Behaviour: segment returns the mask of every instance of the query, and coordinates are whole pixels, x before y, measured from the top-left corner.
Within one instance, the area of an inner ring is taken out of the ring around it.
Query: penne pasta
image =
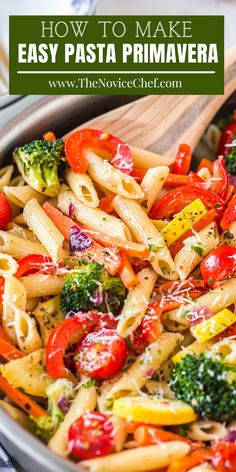
[[[116,454],[112,454],[105,457],[97,458],[83,461],[79,464],[90,472],[143,472],[168,466],[174,460],[182,458],[189,452],[190,448],[188,444],[178,441],[170,441],[172,442],[163,443],[159,445],[154,445],[127,450]]]
[[[226,230],[222,232],[222,233],[220,236],[220,244],[224,245],[225,244],[231,246],[236,247],[236,221],[233,221]]]
[[[129,335],[138,327],[141,322],[146,310],[148,306],[150,297],[153,291],[157,276],[153,270],[149,269],[144,269],[137,274],[139,283],[132,289],[130,289],[123,308],[119,318],[117,329],[118,334],[123,337],[127,337]]]
[[[47,255],[48,253],[45,247],[39,243],[33,241],[27,240],[22,241],[22,237],[17,236],[6,231],[0,231],[0,251],[13,256],[16,259],[20,259],[30,254],[42,254]]]
[[[139,203],[120,196],[116,196],[113,201],[113,207],[118,214],[127,225],[131,231],[132,234],[138,242],[142,242],[149,248],[150,252],[149,260],[153,268],[158,274],[170,280],[175,280],[177,277],[173,260],[163,238],[156,227],[148,217],[144,210]]]
[[[60,260],[62,256],[62,249],[64,238],[63,236],[42,208],[36,199],[32,199],[25,205],[24,212],[24,217],[29,227],[37,237],[41,243],[43,243],[52,259],[56,261]]]
[[[20,281],[14,277],[10,275],[5,279],[3,301],[3,305],[2,326],[4,330],[15,345],[17,340],[15,329],[15,314],[17,310],[25,310],[26,304],[26,292],[24,287]]]
[[[15,312],[15,320],[14,325],[17,342],[18,346],[20,350],[26,353],[30,353],[42,348],[42,342],[38,332],[36,324],[35,319],[28,314],[24,311],[17,309]]]
[[[159,166],[161,167],[152,168],[148,169],[148,170],[141,183],[141,187],[143,191],[145,196],[147,212],[149,212],[154,204],[160,192],[169,173],[169,168],[166,166]]]
[[[196,421],[195,423],[191,424],[188,433],[188,437],[195,441],[216,441],[222,439],[227,436],[227,431],[226,426],[218,422],[212,421],[202,420],[200,421]]]
[[[0,170],[0,191],[2,192],[5,186],[9,185],[13,171],[14,171],[14,169],[13,165],[10,165],[6,166],[1,169]]]
[[[189,326],[189,320],[186,315],[190,312],[200,307],[208,306],[213,314],[218,312],[224,308],[227,307],[236,302],[236,279],[232,277],[232,279],[224,283],[220,287],[208,292],[195,300],[194,302],[185,305],[181,305],[178,309],[171,312],[168,312],[163,315],[163,318],[175,321],[185,325]]]
[[[56,432],[49,442],[49,448],[60,455],[65,456],[69,454],[67,442],[68,432],[70,427],[73,422],[81,416],[84,412],[88,411],[92,411],[95,409],[97,400],[96,391],[95,387],[85,388],[81,386],[69,410],[61,424]]]
[[[70,206],[73,205],[73,215],[77,221],[83,224],[86,228],[97,231],[101,231],[107,235],[120,237],[122,239],[127,240],[125,239],[131,240],[132,238],[129,230],[127,226],[120,220],[113,215],[109,215],[103,211],[97,208],[90,208],[86,206],[79,202],[73,192],[66,186],[62,184],[58,197],[58,207],[61,211],[67,215],[71,214],[70,213]]]
[[[13,274],[17,271],[18,265],[14,258],[12,256],[5,254],[1,252],[0,255],[0,277],[7,277],[10,275],[15,275]]]
[[[41,338],[44,346],[46,346],[51,332],[58,324],[64,320],[64,315],[60,309],[60,297],[56,296],[44,302],[40,303],[35,308],[33,314],[39,326],[40,330]]]
[[[157,340],[157,341],[151,344],[140,354],[132,365],[109,389],[105,391],[103,401],[106,408],[110,407],[114,399],[131,394],[139,394],[141,389],[146,383],[148,379],[147,374],[150,370],[154,371],[158,369],[173,351],[183,338],[180,334],[170,333],[163,333]]]
[[[5,186],[4,188],[4,192],[9,201],[18,206],[21,208],[25,207],[26,203],[32,199],[36,199],[39,203],[43,203],[46,199],[47,197],[44,195],[38,192],[28,185],[23,185],[25,186]]]
[[[88,175],[84,174],[75,173],[70,169],[66,169],[65,174],[65,179],[68,184],[76,196],[79,201],[85,205],[93,208],[98,207],[99,203],[99,199],[95,188],[91,179]]]
[[[206,256],[210,252],[217,246],[219,242],[219,238],[217,226],[215,222],[211,223],[198,233],[192,237],[188,238],[184,241],[184,246],[176,255],[174,259],[175,266],[181,280],[185,280],[192,270],[201,262],[202,258]]]
[[[144,198],[144,194],[141,188],[133,178],[112,166],[108,161],[101,158],[91,150],[87,149],[84,152],[86,159],[88,162],[88,171],[90,175],[95,182],[111,192],[118,194],[127,198],[134,199],[140,199]]]
[[[132,146],[130,146],[132,156],[135,167],[145,169],[154,168],[158,166],[170,166],[174,161],[174,155],[173,157],[161,155],[148,150],[142,149]]]
[[[38,273],[24,277],[21,277],[20,280],[26,291],[27,296],[29,299],[39,297],[44,297],[58,295],[61,291],[64,285],[64,281],[63,277],[58,277],[53,275],[49,275],[43,274]]]
[[[9,225],[7,227],[7,232],[23,239],[32,241],[36,242],[40,244],[37,238],[33,233],[33,232],[20,226],[15,223],[9,223]]]

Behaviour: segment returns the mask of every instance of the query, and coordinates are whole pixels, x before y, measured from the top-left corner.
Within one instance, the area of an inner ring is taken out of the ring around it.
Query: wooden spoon
[[[118,136],[126,142],[135,147],[146,149],[161,154],[167,158],[164,163],[168,165],[172,162],[176,153],[179,143],[186,142],[194,149],[199,141],[209,123],[210,123],[218,110],[227,99],[236,89],[236,46],[227,52],[225,56],[225,90],[224,95],[186,95],[182,96],[168,95],[153,95],[142,98],[93,119],[85,123],[76,129],[86,127],[102,129]]]

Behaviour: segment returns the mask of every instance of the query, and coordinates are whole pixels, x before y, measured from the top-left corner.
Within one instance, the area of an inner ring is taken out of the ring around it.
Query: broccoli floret
[[[230,153],[226,156],[225,160],[226,168],[229,173],[233,175],[236,175],[236,140],[234,140],[233,143],[234,144],[231,149]]]
[[[64,419],[64,415],[67,409],[66,406],[69,408],[70,403],[69,401],[73,395],[73,383],[65,379],[59,379],[46,388],[46,393],[48,400],[48,415],[35,418],[37,417],[30,416],[30,419],[33,425],[35,434],[39,437],[46,443],[47,443],[56,431],[60,423]]]
[[[64,144],[60,138],[56,141],[36,140],[17,148],[13,152],[13,157],[18,167],[19,172],[21,173],[25,181],[32,187],[39,192],[47,195],[53,197],[57,195],[59,191],[60,183],[59,185],[58,170],[59,166],[65,161],[64,152]]]
[[[62,309],[66,312],[72,311],[76,312],[80,311],[87,312],[93,309],[97,309],[102,312],[111,311],[114,315],[118,313],[123,304],[126,294],[126,290],[120,278],[116,277],[109,277],[103,265],[102,265],[94,261],[92,262],[84,262],[68,275],[61,293],[61,303]]]
[[[211,357],[204,352],[199,355],[195,356],[189,354],[182,358],[180,362],[173,368],[170,380],[170,386],[178,398],[191,405],[198,414],[204,418],[222,422],[236,419],[236,371],[232,368]]]

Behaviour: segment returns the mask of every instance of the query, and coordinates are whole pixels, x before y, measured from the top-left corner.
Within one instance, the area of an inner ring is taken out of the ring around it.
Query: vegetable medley
[[[12,156],[20,174],[12,179],[13,165],[2,168],[0,182],[0,288],[1,317],[0,334],[0,406],[58,454],[80,463],[81,467],[92,472],[153,471],[168,472],[203,471],[234,472],[236,468],[236,167],[236,112],[215,130],[218,134],[218,148],[214,162],[203,157],[196,171],[191,170],[191,150],[189,144],[180,144],[176,154],[163,166],[158,155],[148,152],[148,162],[139,160],[143,151],[132,147],[105,131],[90,129],[76,130],[62,140],[49,131],[43,137],[15,149]]]

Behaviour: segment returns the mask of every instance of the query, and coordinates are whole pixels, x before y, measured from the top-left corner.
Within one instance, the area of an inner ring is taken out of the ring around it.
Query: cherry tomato
[[[28,275],[36,272],[41,270],[47,273],[51,273],[54,269],[54,273],[56,267],[52,260],[49,256],[45,256],[40,254],[30,254],[17,261],[19,262],[18,263],[18,267],[17,272],[13,275],[16,277],[20,277]]]
[[[85,173],[87,169],[88,165],[87,161],[82,152],[83,148],[91,148],[107,158],[111,158],[111,162],[113,166],[125,173],[130,174],[133,168],[133,162],[130,147],[117,137],[101,130],[89,129],[81,129],[69,135],[65,142],[65,152],[67,160],[75,173]]]
[[[227,145],[232,143],[233,140],[236,135],[236,126],[235,113],[234,111],[233,121],[230,122],[226,124],[221,135],[220,142],[219,141],[218,155],[222,155],[226,156],[230,153],[231,148]]]
[[[0,191],[0,230],[3,230],[9,224],[11,217],[11,208],[5,196]]]
[[[95,329],[98,319],[97,311],[91,311],[87,313],[80,313],[70,318],[65,320],[53,329],[49,338],[46,348],[46,366],[48,374],[52,377],[59,378],[67,377],[69,378],[73,377],[70,371],[65,365],[64,358],[67,349],[73,344],[74,344],[86,334]]]
[[[121,370],[125,363],[127,356],[127,347],[125,341],[119,336],[115,330],[104,328],[97,332],[90,333],[83,339],[81,343],[78,343],[76,347],[75,364],[78,371],[83,374],[96,379],[106,380],[112,378]]]
[[[152,219],[167,218],[174,214],[179,212],[187,205],[193,201],[197,198],[200,198],[208,210],[214,208],[219,215],[224,210],[224,202],[219,196],[214,193],[202,188],[195,186],[188,185],[179,187],[169,192],[157,203],[153,207],[149,215]]]
[[[172,170],[172,173],[176,174],[180,174],[184,175],[188,174],[190,168],[191,160],[191,149],[189,145],[185,144],[180,144],[179,147],[178,152],[177,154],[171,170]]]
[[[220,198],[224,199],[226,195],[227,190],[229,181],[227,172],[224,161],[223,156],[219,156],[219,158],[213,162],[213,171],[212,186],[211,188],[212,192],[216,193]]]
[[[236,220],[236,193],[230,200],[226,209],[224,212],[220,225],[223,230],[227,229],[232,222]]]
[[[233,275],[236,270],[236,248],[227,245],[223,245],[218,247],[209,253],[202,261],[200,265],[200,270],[203,278],[208,285],[213,288],[218,285],[220,281],[224,280],[224,279]]]
[[[98,320],[96,330],[97,331],[103,328],[112,329],[116,329],[118,322],[112,313],[105,313],[99,312],[97,313],[98,317]]]
[[[103,414],[95,412],[85,412],[81,417],[74,421],[70,427],[68,435],[68,448],[71,453],[80,459],[88,459],[109,454],[113,448],[114,442],[114,428],[111,419]]]

